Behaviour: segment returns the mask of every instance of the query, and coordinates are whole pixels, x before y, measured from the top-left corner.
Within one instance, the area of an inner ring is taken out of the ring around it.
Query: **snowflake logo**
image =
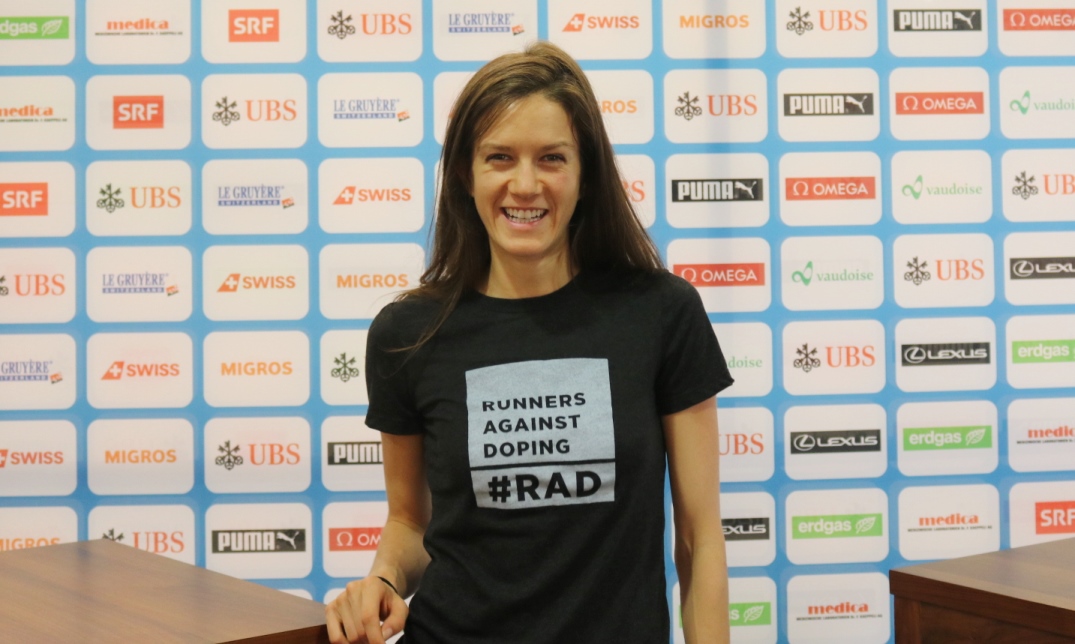
[[[697,106],[699,96],[691,97],[689,92],[685,92],[683,96],[677,98],[677,102],[681,105],[675,108],[674,115],[682,117],[688,121],[702,114],[702,109]]]
[[[238,104],[234,101],[229,102],[226,96],[214,104],[219,110],[213,113],[212,120],[221,122],[226,127],[231,123],[240,119],[240,113],[234,110]]]
[[[1016,184],[1012,189],[1012,194],[1020,197],[1026,201],[1032,196],[1038,194],[1039,190],[1036,185],[1031,185],[1036,180],[1034,176],[1027,177],[1026,171],[1015,177]]]
[[[338,366],[330,371],[331,377],[340,379],[344,383],[348,382],[351,378],[356,378],[360,374],[359,369],[353,366],[356,361],[355,357],[348,358],[344,352],[338,357],[334,358],[334,363]]]
[[[6,280],[6,276],[0,276],[0,296],[4,296],[8,295],[9,291],[8,287],[3,284]]]
[[[787,23],[786,27],[788,31],[793,31],[800,36],[813,29],[813,23],[809,20],[810,16],[810,11],[802,12],[801,7],[796,7],[796,9],[788,14],[793,19]]]
[[[122,189],[118,187],[113,190],[110,183],[98,191],[102,198],[97,200],[96,205],[97,208],[105,209],[109,214],[116,210],[125,206],[124,200],[119,197],[121,193]]]
[[[124,537],[123,533],[115,534],[114,528],[110,528],[108,532],[102,534],[101,538],[110,540],[116,542],[123,541]]]
[[[224,445],[218,446],[218,450],[222,454],[215,459],[215,464],[224,466],[229,471],[236,466],[243,464],[244,460],[239,454],[240,449],[239,445],[232,447],[229,441],[225,441]]]
[[[796,349],[796,355],[801,356],[793,361],[793,368],[802,369],[805,373],[809,373],[812,369],[820,367],[821,363],[819,359],[815,357],[817,353],[817,348],[810,349],[807,343],[804,343],[802,347]]]
[[[344,17],[342,9],[335,14],[330,16],[332,24],[328,28],[328,34],[333,35],[342,40],[351,35],[355,34],[356,30],[354,26],[350,24],[352,17],[351,15]]]
[[[904,273],[904,280],[913,282],[914,286],[918,286],[922,283],[931,279],[931,274],[926,270],[928,262],[924,261],[920,262],[917,256],[907,263],[907,267],[912,270]]]

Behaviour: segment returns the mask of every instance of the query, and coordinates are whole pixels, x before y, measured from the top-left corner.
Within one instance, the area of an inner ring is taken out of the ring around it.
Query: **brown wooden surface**
[[[105,540],[95,540],[0,553],[0,640],[7,642],[240,642],[252,644],[298,644],[327,642],[323,604]]]
[[[911,644],[941,642],[1009,642],[1050,644],[1075,641],[1075,538],[890,570],[890,592],[896,596],[896,619],[897,642]]]

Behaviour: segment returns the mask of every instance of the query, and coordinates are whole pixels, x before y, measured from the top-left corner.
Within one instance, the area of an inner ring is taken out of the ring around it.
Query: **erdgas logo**
[[[1016,364],[1033,363],[1048,363],[1071,362],[1075,361],[1075,339],[1058,339],[1051,340],[1013,341],[1011,347],[1011,354],[1012,362]]]
[[[69,16],[0,16],[0,41],[8,40],[45,39],[67,39],[69,35]]]
[[[751,602],[747,603],[729,603],[729,620],[730,626],[763,626],[772,624],[771,607],[771,603],[767,602]]]
[[[792,539],[803,539],[851,537],[879,537],[883,535],[883,522],[881,513],[863,514],[830,515],[812,516],[798,516],[792,517]]]
[[[961,449],[987,449],[993,447],[991,426],[984,425],[937,427],[914,428],[908,427],[903,430],[903,450],[908,451],[927,451]]]

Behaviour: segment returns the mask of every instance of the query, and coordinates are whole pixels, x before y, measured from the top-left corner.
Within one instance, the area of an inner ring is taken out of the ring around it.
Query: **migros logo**
[[[9,216],[47,216],[49,212],[49,184],[45,182],[22,182],[18,183],[0,183],[0,217]]]
[[[61,451],[19,451],[2,448],[0,451],[0,469],[26,465],[62,465],[64,462],[64,453]]]
[[[742,29],[750,27],[750,14],[695,14],[693,15],[678,15],[678,25],[680,29]]]
[[[52,545],[60,543],[61,537],[41,536],[22,536],[15,538],[0,538],[0,552]]]
[[[278,9],[230,9],[228,13],[228,42],[280,42],[279,30],[280,22]]]
[[[244,275],[240,273],[233,273],[228,275],[218,288],[217,293],[234,293],[239,291],[258,290],[278,290],[283,289],[288,290],[297,288],[296,276],[290,275]]]
[[[673,266],[673,273],[697,287],[742,286],[764,286],[766,282],[765,263],[714,263],[712,264],[677,264]]]
[[[895,9],[893,13],[893,28],[897,33],[910,32],[982,31],[982,11],[978,9],[965,9],[907,10]]]
[[[153,95],[151,96],[113,96],[113,129],[164,129],[165,108],[163,95]]]
[[[895,97],[897,115],[945,115],[984,114],[985,102],[983,92],[969,91],[962,92],[896,92]]]
[[[177,462],[177,451],[173,448],[167,449],[141,449],[119,450],[104,450],[104,462],[108,465],[143,465],[147,464],[156,465],[170,464]]]
[[[1059,339],[1051,340],[1012,341],[1011,356],[1014,364],[1075,362],[1075,339]]]
[[[903,429],[903,450],[908,451],[929,451],[963,449],[987,449],[993,447],[992,434],[992,428],[986,425],[908,428]]]
[[[1071,500],[1064,501],[1047,501],[1035,503],[1035,534],[1066,534],[1075,533],[1075,501]]]
[[[293,363],[289,361],[248,361],[246,362],[226,362],[220,364],[220,373],[224,376],[289,376],[293,374]]]
[[[141,378],[176,377],[180,375],[180,365],[175,363],[152,363],[148,364],[119,361],[114,361],[104,373],[100,379],[104,381],[116,381],[125,378]]]
[[[9,40],[40,40],[47,39],[56,40],[69,38],[70,18],[66,16],[0,16],[0,41]]]
[[[790,177],[785,179],[785,193],[787,201],[822,200],[871,200],[877,198],[875,177],[869,176],[849,177]]]
[[[615,100],[600,100],[600,109],[602,114],[636,114],[638,110],[637,100],[633,99],[619,99]]]
[[[329,550],[334,552],[375,551],[378,547],[381,539],[382,527],[352,527],[348,528],[329,528]]]
[[[1058,31],[1075,30],[1075,8],[1045,8],[1041,9],[1005,9],[1003,13],[1003,23],[1005,31]]]
[[[617,30],[640,29],[640,16],[607,16],[587,15],[583,13],[576,13],[561,30],[566,33],[576,33],[591,30]]]
[[[405,288],[409,286],[409,276],[403,272],[396,274],[337,274],[335,284],[337,288],[341,289],[370,288]]]
[[[410,188],[360,188],[352,185],[344,187],[334,201],[332,205],[351,205],[355,203],[398,202],[408,202],[412,200],[412,192]]]
[[[883,535],[883,528],[882,515],[878,513],[867,514],[824,515],[816,516],[792,516],[792,539],[840,538],[845,537],[878,537]]]

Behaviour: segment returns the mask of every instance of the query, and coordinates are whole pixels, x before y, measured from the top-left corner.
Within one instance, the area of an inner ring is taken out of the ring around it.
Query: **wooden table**
[[[94,540],[0,553],[0,641],[15,642],[240,642],[251,644],[278,644],[327,642],[323,604],[106,540]]]
[[[988,642],[1000,644],[1055,644],[1075,642],[1075,538],[890,570],[890,591],[895,597],[895,630],[897,644],[948,644],[968,642]]]

